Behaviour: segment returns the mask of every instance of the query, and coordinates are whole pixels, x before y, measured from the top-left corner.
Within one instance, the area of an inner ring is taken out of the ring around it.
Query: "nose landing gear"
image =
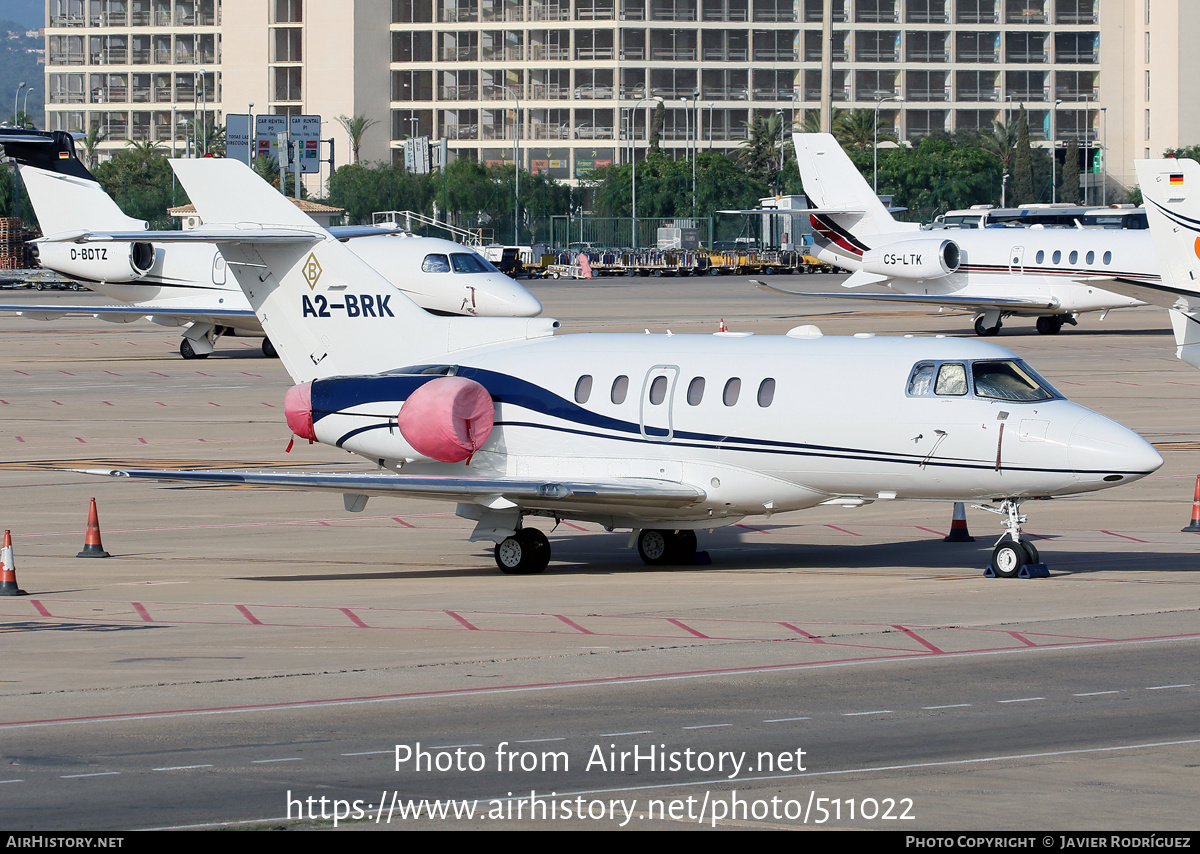
[[[1002,524],[1007,530],[996,544],[988,570],[997,577],[1010,578],[1020,576],[1025,577],[1048,577],[1048,568],[1041,562],[1039,553],[1031,541],[1021,539],[1021,527],[1028,518],[1019,512],[1021,499],[1004,499],[998,508],[987,505],[972,505],[978,509],[985,510],[1005,517]]]

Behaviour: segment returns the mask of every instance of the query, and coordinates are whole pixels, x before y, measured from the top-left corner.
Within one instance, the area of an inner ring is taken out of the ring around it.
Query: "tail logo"
[[[1200,258],[1200,237],[1198,237],[1194,244],[1194,251],[1197,257]]]
[[[314,289],[322,273],[322,269],[314,253],[310,253],[303,270],[303,275],[311,290]]]

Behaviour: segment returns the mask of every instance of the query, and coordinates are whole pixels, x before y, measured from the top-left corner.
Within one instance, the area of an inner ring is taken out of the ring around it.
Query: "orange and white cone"
[[[719,322],[719,332],[728,332],[728,328],[723,318],[721,318]]]
[[[975,538],[970,535],[965,516],[965,507],[963,502],[955,502],[953,509],[952,522],[949,534],[944,538],[944,542],[974,542]]]
[[[103,549],[98,519],[96,501],[93,497],[90,502],[89,514],[85,536],[85,542],[83,550],[76,555],[80,558],[107,558],[111,555]]]
[[[3,543],[0,547],[0,595],[6,596],[29,595],[17,586],[15,567],[10,531],[6,530],[3,537]]]
[[[1200,532],[1200,476],[1197,476],[1193,505],[1191,521],[1189,525],[1181,530],[1183,532]]]

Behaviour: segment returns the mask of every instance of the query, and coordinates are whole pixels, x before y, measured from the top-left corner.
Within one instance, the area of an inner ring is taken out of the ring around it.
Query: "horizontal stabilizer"
[[[126,242],[200,244],[250,244],[254,243],[295,244],[310,244],[323,240],[328,234],[311,222],[312,227],[307,229],[293,228],[247,226],[203,227],[191,230],[175,231],[94,231],[76,230],[47,236],[35,241],[44,243],[65,242],[84,244],[93,243],[121,243]]]
[[[73,305],[62,303],[41,304],[14,303],[0,305],[0,312],[13,312],[35,319],[57,319],[65,316],[124,317],[131,319],[151,316],[180,318],[192,320],[213,319],[219,323],[236,319],[255,319],[255,313],[249,309],[222,309],[209,306],[157,306],[147,303],[136,305]]]
[[[949,294],[937,295],[917,295],[893,293],[888,294],[866,293],[809,293],[789,290],[757,280],[750,280],[761,289],[800,297],[816,299],[859,300],[905,304],[935,305],[955,308],[979,310],[993,309],[998,310],[1045,309],[1050,310],[1058,307],[1057,300],[1040,297],[1033,298],[1019,297],[972,297]]]

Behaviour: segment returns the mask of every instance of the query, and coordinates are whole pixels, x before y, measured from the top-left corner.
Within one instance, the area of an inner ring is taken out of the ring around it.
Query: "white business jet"
[[[215,246],[201,239],[181,244],[177,232],[168,232],[169,244],[159,240],[165,233],[148,231],[146,222],[126,217],[76,156],[72,137],[64,132],[0,130],[0,142],[17,164],[45,236],[36,243],[40,265],[76,280],[109,297],[126,303],[118,306],[73,305],[57,302],[45,305],[0,304],[0,310],[15,311],[31,319],[52,320],[68,315],[88,315],[120,324],[147,317],[164,327],[187,326],[179,350],[184,359],[204,358],[213,352],[216,339],[225,335],[263,337],[262,328]],[[536,316],[542,309],[537,299],[472,249],[446,240],[417,237],[389,229],[351,227],[331,230],[357,254],[425,310],[451,315]],[[83,234],[100,231],[120,235],[123,242],[85,246],[78,241]],[[265,356],[277,355],[269,337],[262,342]]]
[[[916,224],[896,222],[834,138],[827,134],[794,134],[794,142],[805,193],[810,203],[817,258],[853,272],[842,286],[850,290],[865,285],[885,285],[896,293],[799,293],[756,281],[761,288],[800,296],[934,305],[975,311],[975,332],[982,336],[997,335],[1005,317],[1034,316],[1039,333],[1056,335],[1065,323],[1076,324],[1079,313],[1142,305],[1140,300],[1105,289],[1115,279],[1153,283],[1159,278],[1146,231],[1051,228],[1015,228],[954,231],[951,238],[944,232],[925,232]]]
[[[1200,367],[1200,232],[1200,164],[1192,159],[1136,160],[1135,165],[1162,277],[1158,282],[1120,282],[1113,286],[1131,296],[1168,309],[1176,342],[1176,357],[1195,367]]]
[[[1086,493],[1132,482],[1158,469],[1163,459],[1145,439],[1103,416],[1070,402],[1013,353],[989,343],[949,338],[826,337],[809,325],[783,335],[557,334],[555,319],[439,318],[425,312],[237,161],[183,160],[174,167],[206,223],[256,221],[255,228],[204,227],[232,268],[296,384],[285,396],[286,419],[294,434],[364,456],[385,471],[369,474],[130,470],[90,470],[95,474],[190,482],[256,484],[343,493],[346,510],[360,512],[370,497],[421,497],[457,502],[457,514],[477,522],[471,540],[495,542],[494,560],[505,573],[536,573],[546,567],[551,548],[545,534],[521,523],[530,516],[591,521],[609,529],[631,529],[642,559],[650,564],[691,562],[696,554],[696,531],[729,525],[742,519],[807,508],[912,499],[985,502],[1007,529],[991,557],[996,574],[1009,576],[1040,560],[1035,548],[1020,538],[1024,500]]]

